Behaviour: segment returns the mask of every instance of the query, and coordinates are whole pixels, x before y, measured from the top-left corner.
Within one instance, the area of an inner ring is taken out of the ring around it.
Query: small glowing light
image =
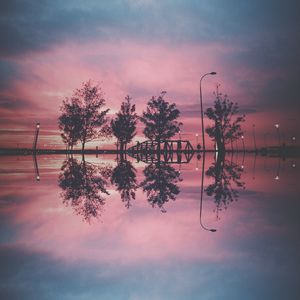
[[[292,138],[293,141],[296,141],[296,137],[294,135]]]
[[[197,132],[196,135],[197,138],[199,136]]]
[[[295,168],[296,166],[295,162],[294,164],[293,162],[292,167]]]
[[[241,165],[241,169],[244,169],[244,165]]]
[[[37,123],[36,126],[38,129],[40,127],[40,123]]]
[[[241,138],[244,139],[244,135],[242,135]]]
[[[40,176],[36,176],[36,180],[39,181],[40,181]]]
[[[199,170],[197,166],[195,169],[197,172]]]
[[[279,129],[277,128],[279,128],[279,124],[275,124],[275,126],[274,124],[275,128]]]
[[[273,179],[278,180],[279,180],[279,176],[278,175]]]

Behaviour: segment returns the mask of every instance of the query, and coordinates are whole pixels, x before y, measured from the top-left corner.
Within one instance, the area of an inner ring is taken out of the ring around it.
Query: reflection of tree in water
[[[243,171],[242,167],[234,163],[224,159],[220,159],[215,162],[208,169],[205,174],[210,177],[214,177],[214,182],[206,187],[205,191],[208,196],[213,196],[215,200],[217,212],[223,209],[226,209],[231,202],[238,199],[239,195],[239,191],[235,188],[245,188],[245,183],[241,179],[241,175]]]
[[[170,200],[175,200],[177,195],[180,193],[180,190],[176,183],[182,180],[179,176],[180,176],[180,172],[175,170],[174,168],[169,165],[162,163],[156,163],[148,166],[144,169],[145,180],[140,184],[144,191],[147,195],[148,201],[153,207],[156,205],[160,208],[162,212],[166,212],[163,205]]]
[[[105,204],[105,199],[102,194],[110,195],[106,189],[107,181],[111,172],[109,167],[100,167],[84,161],[84,160],[80,163],[75,159],[71,158],[64,162],[61,169],[62,171],[59,176],[59,185],[63,191],[61,195],[64,205],[71,205],[76,213],[82,216],[84,220],[89,222],[94,217],[98,217],[103,205]]]
[[[113,169],[111,177],[111,181],[116,187],[118,192],[120,193],[122,201],[125,203],[125,207],[128,208],[131,206],[131,200],[136,198],[135,197],[135,192],[138,187],[137,181],[136,178],[136,170],[129,161],[121,159],[118,163],[118,165]]]

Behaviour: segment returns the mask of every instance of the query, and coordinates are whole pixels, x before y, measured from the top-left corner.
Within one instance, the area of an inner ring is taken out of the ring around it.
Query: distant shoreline
[[[262,148],[254,150],[255,149],[250,149],[244,150],[240,149],[236,150],[226,150],[226,153],[248,153],[272,156],[281,157],[300,157],[300,146],[288,146],[283,148],[276,147]],[[83,155],[82,150],[78,149],[74,150],[56,149],[36,149],[36,150],[28,148],[0,148],[0,156],[11,155],[48,155],[59,154],[63,155],[74,154],[78,154]],[[84,150],[84,155],[93,154],[121,154],[122,152],[116,149],[88,149]],[[203,153],[203,150],[182,150],[180,151],[174,150],[169,152],[193,153]],[[207,152],[213,153],[217,151],[211,149],[204,152]],[[138,152],[125,151],[124,154],[136,153]],[[165,153],[162,149],[161,154]],[[156,152],[151,151],[155,154]]]

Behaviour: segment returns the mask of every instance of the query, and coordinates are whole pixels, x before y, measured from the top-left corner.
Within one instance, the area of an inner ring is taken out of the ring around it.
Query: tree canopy
[[[62,114],[59,118],[59,126],[63,133],[62,134],[63,140],[68,142],[69,140],[73,141],[74,136],[74,143],[81,141],[83,151],[86,143],[98,137],[108,136],[110,132],[110,128],[106,125],[107,121],[106,115],[109,109],[103,110],[105,102],[101,88],[97,85],[92,85],[91,80],[83,83],[81,88],[77,89],[73,94],[71,98],[67,98],[65,99],[61,108]]]
[[[168,139],[175,135],[176,133],[180,131],[180,126],[183,124],[177,121],[176,121],[180,114],[180,111],[176,107],[175,103],[171,104],[163,99],[166,93],[167,92],[162,92],[157,98],[153,97],[148,101],[146,111],[144,111],[142,117],[139,119],[144,123],[145,127],[143,133],[149,139],[158,141]]]
[[[241,137],[243,134],[241,127],[241,123],[245,121],[245,116],[236,116],[239,111],[237,103],[234,103],[228,99],[228,96],[221,93],[220,94],[217,90],[216,94],[216,99],[213,107],[206,110],[205,114],[209,119],[213,121],[213,125],[206,128],[206,132],[212,139],[217,144],[219,151],[225,151],[225,144],[233,141]]]
[[[64,100],[62,105],[60,109],[61,110],[61,114],[58,119],[59,128],[61,132],[61,136],[63,140],[67,147],[72,149],[74,145],[76,145],[78,141],[79,141],[82,123],[81,122],[81,112],[79,104],[75,102],[67,101],[69,100]]]
[[[122,101],[120,110],[116,115],[115,119],[111,121],[111,128],[112,132],[115,136],[120,144],[120,149],[123,150],[125,144],[125,149],[127,144],[127,143],[131,142],[133,138],[136,134],[136,126],[138,117],[135,111],[135,105],[130,104],[131,99],[128,95],[123,103]]]

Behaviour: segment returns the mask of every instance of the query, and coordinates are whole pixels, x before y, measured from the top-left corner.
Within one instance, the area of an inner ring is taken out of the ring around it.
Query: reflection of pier
[[[140,161],[148,163],[154,163],[160,161],[166,163],[178,164],[189,163],[193,156],[194,150],[191,144],[188,140],[165,140],[160,142],[156,141],[149,141],[151,140],[140,143],[138,142],[136,145],[128,149],[128,154],[133,157]]]

